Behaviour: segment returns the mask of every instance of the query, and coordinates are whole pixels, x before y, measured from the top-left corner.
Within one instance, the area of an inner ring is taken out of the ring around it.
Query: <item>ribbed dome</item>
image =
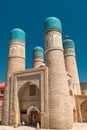
[[[45,20],[44,25],[44,31],[46,31],[50,29],[56,29],[62,31],[61,21],[57,18],[55,17],[49,17]]]
[[[63,46],[64,48],[73,47],[74,49],[75,45],[74,47],[74,41],[69,38],[69,36],[66,36],[63,42]]]
[[[33,51],[33,60],[40,59],[44,60],[44,52],[43,48],[42,48],[38,46],[34,48]]]
[[[22,30],[18,28],[14,28],[16,29],[11,30],[10,35],[10,40],[20,40],[25,42],[25,32]]]

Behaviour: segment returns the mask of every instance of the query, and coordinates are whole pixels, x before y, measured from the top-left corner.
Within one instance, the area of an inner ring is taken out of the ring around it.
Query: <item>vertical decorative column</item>
[[[40,117],[40,121],[41,123],[40,124],[41,128],[45,128],[45,114],[46,116],[45,109],[45,90],[44,86],[45,88],[44,80],[44,76],[41,76],[41,81],[42,81],[40,85],[41,86],[40,91],[41,89],[41,108]]]
[[[46,113],[40,112],[40,119],[41,125],[40,123],[40,128],[44,129],[45,128],[44,124],[45,114]]]
[[[14,117],[12,118],[14,118],[14,122],[12,123],[16,126],[15,127],[19,126],[17,125],[20,124],[20,113],[19,108],[18,95],[17,82],[17,80],[15,76],[14,77],[14,92],[13,103],[13,107],[14,111],[13,109],[14,113]]]
[[[65,40],[63,42],[64,51],[65,61],[66,69],[69,73],[71,76],[72,81],[74,89],[74,95],[78,95],[81,94],[80,86],[78,73],[76,61],[75,54],[75,49],[74,42],[68,37],[70,36],[66,36]]]
[[[43,65],[44,59],[44,52],[43,48],[42,48],[38,46],[39,47],[35,47],[33,50],[33,65],[34,69],[35,67],[39,67],[42,63]]]
[[[59,19],[54,17],[50,17],[46,19],[44,23],[45,38],[45,42],[46,60],[46,64],[48,68],[48,85],[49,103],[49,128],[54,129],[70,129],[72,128],[73,120],[72,106],[71,106],[69,98],[69,90],[68,85],[67,76],[65,68],[64,57],[63,53],[62,40],[62,30],[61,23]]]
[[[18,28],[14,29],[10,32],[10,44],[9,48],[8,63],[7,67],[6,80],[5,89],[4,93],[3,106],[2,120],[2,124],[4,125],[8,125],[10,124],[9,113],[10,113],[9,110],[10,112],[9,103],[10,89],[11,85],[10,82],[11,76],[14,72],[24,70],[25,68],[25,35],[24,31]]]

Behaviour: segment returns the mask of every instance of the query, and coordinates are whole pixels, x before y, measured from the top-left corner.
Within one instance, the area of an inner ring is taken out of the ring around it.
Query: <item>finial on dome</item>
[[[73,47],[74,48],[75,47],[73,39],[72,41],[68,35],[67,35],[63,41],[63,46],[64,48]]]
[[[65,39],[70,39],[70,36],[68,35],[66,35]]]

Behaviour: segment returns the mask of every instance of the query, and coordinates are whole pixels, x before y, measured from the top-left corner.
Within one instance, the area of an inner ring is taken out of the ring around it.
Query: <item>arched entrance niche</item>
[[[27,114],[29,118],[29,125],[34,126],[36,126],[38,122],[39,124],[40,122],[40,112],[39,108],[36,107],[36,106],[32,106],[27,109]]]
[[[87,100],[85,101],[81,104],[81,108],[82,120],[83,122],[87,122]]]
[[[39,114],[41,110],[41,97],[40,88],[38,87],[34,84],[30,82],[28,82],[24,84],[20,89],[18,93],[19,101],[20,110],[20,114],[21,122],[22,122],[24,121],[26,125],[30,125],[35,126],[40,119],[39,118]]]

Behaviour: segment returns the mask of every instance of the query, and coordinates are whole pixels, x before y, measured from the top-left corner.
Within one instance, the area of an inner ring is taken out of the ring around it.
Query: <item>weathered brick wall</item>
[[[4,98],[3,101],[4,99],[3,105],[2,120],[2,124],[4,125],[8,125],[10,124],[9,119],[10,121],[9,116],[10,113],[9,108],[10,110],[9,105],[10,91],[11,87],[10,89],[11,85],[11,79],[12,73],[16,72],[17,71],[24,70],[25,68],[25,47],[24,42],[17,40],[19,41],[15,40],[17,41],[12,41],[11,40],[9,49],[8,62],[7,68],[6,81],[4,94]]]
[[[20,111],[22,108],[24,103],[26,106],[26,110],[27,110],[32,106],[36,106],[40,111],[40,119],[41,117],[40,122],[41,128],[48,128],[48,123],[49,125],[48,119],[49,121],[48,116],[48,81],[47,77],[48,79],[47,67],[39,67],[39,68],[28,70],[18,72],[13,75],[13,77],[11,77],[11,82],[10,99],[10,125],[13,125],[14,123],[14,109],[18,111],[19,112],[18,119],[19,117],[18,122],[20,125],[21,121],[20,117],[22,116],[23,119],[27,121],[28,124],[29,122],[29,115],[25,114],[27,115],[21,115],[21,111]],[[36,87],[37,95],[33,97],[29,96],[29,90],[30,84],[32,84],[36,85]]]
[[[64,58],[62,44],[61,33],[57,31],[51,31],[53,30],[46,32],[45,31],[45,36],[46,58],[46,64],[48,67],[48,78],[49,84],[48,82],[49,94],[49,128],[56,129],[67,129],[72,128],[73,121],[72,112],[72,106],[70,102],[70,99],[68,86],[67,75],[65,69]]]
[[[79,80],[77,68],[75,56],[73,55],[68,55],[70,54],[66,55],[65,56],[65,61],[66,69],[69,73],[71,76],[72,81],[74,89],[74,95],[78,95],[82,93],[81,92]]]

